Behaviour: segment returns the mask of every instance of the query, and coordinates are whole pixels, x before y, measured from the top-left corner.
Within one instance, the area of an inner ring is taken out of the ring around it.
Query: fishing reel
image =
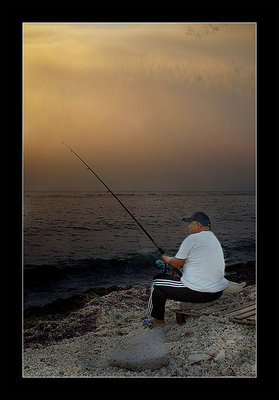
[[[160,260],[156,260],[156,267],[163,273],[169,273],[170,275],[172,268],[172,267],[167,264],[165,264],[159,259]]]
[[[176,274],[180,277],[182,276],[182,272],[178,269],[169,265],[168,263],[164,264],[160,259],[156,261],[156,267],[163,273],[167,274],[171,274],[171,276],[174,272]]]

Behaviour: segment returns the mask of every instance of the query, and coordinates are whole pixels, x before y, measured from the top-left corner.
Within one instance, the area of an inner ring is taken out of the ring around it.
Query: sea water
[[[160,253],[131,217],[109,192],[25,192],[23,206],[23,229],[24,307],[46,304],[58,298],[65,298],[82,292],[90,288],[116,285],[125,286],[151,282],[152,278],[158,271],[155,265],[156,259],[160,258]],[[175,255],[181,243],[188,234],[187,224],[181,218],[190,216],[197,211],[205,212],[211,219],[212,230],[219,240],[223,248],[226,265],[253,260],[255,256],[256,229],[255,192],[114,192],[162,249],[169,255]]]

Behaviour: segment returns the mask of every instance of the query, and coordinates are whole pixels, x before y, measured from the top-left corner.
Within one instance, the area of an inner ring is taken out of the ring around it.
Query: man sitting
[[[219,241],[211,230],[211,224],[208,216],[201,212],[197,212],[189,218],[182,218],[188,223],[189,235],[182,243],[175,257],[171,257],[165,254],[161,258],[163,262],[171,266],[179,269],[183,268],[183,272],[181,278],[173,275],[163,274],[158,274],[154,277],[148,304],[147,317],[143,323],[150,326],[159,326],[164,325],[165,304],[167,299],[185,302],[199,303],[212,301],[218,299],[222,294],[224,289],[228,287],[229,282],[224,277],[225,264],[223,252],[221,245]]]

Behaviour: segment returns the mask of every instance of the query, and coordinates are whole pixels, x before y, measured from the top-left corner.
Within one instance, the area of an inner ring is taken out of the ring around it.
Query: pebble
[[[193,354],[188,357],[188,360],[192,363],[194,363],[202,361],[206,361],[210,359],[212,357],[208,354],[196,353],[197,354]]]
[[[226,356],[226,354],[224,350],[221,350],[214,359],[215,362],[220,363],[224,361]]]

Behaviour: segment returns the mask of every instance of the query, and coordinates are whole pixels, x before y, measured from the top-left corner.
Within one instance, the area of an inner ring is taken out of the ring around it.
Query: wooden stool
[[[181,302],[181,307],[182,308],[173,310],[176,314],[176,320],[178,324],[181,324],[185,322],[186,318],[186,317],[191,318],[197,317],[203,315],[207,315],[211,313],[210,306],[215,305],[218,300],[218,299],[213,301],[204,303],[185,303]]]

